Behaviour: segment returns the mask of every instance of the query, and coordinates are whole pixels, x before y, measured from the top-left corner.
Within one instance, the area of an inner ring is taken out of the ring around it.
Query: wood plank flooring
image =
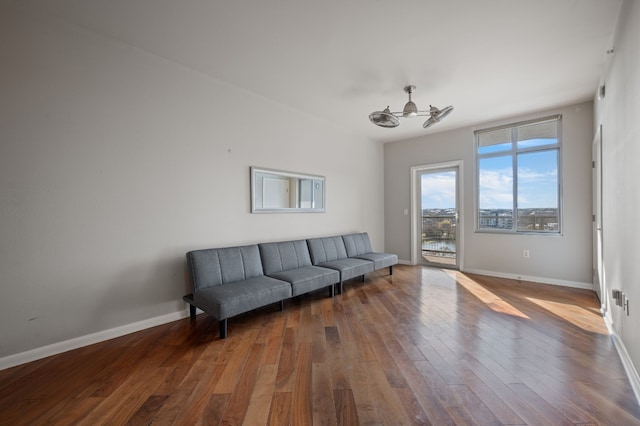
[[[195,320],[185,319],[13,368],[0,371],[0,425],[76,424],[85,425],[111,424],[296,425],[388,425],[411,424],[456,425],[595,425],[640,425],[640,409],[598,309],[594,292],[464,274],[454,271],[398,265],[390,277],[385,270],[368,274],[364,283],[356,279],[345,283],[345,293],[332,299],[323,291],[286,301],[284,311],[269,307],[229,320],[229,338],[220,341],[216,321],[203,314]]]

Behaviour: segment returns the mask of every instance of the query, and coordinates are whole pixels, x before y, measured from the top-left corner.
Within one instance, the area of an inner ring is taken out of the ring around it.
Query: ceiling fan
[[[412,118],[420,116],[428,116],[429,118],[423,123],[423,127],[427,128],[438,122],[449,114],[453,110],[453,106],[448,106],[442,109],[436,107],[431,105],[429,111],[418,111],[416,104],[411,100],[411,96],[417,87],[410,85],[404,87],[404,91],[408,94],[409,100],[405,105],[402,112],[391,112],[388,105],[384,110],[372,112],[369,116],[370,121],[377,126],[389,128],[397,127],[399,124],[399,118]]]

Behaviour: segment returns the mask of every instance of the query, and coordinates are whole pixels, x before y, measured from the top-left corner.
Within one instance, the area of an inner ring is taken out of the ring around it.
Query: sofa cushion
[[[325,237],[323,238],[316,238],[307,240],[312,263],[316,265],[327,262],[341,259],[345,259],[348,257],[342,237]]]
[[[306,240],[269,243],[263,243],[259,244],[260,255],[261,255],[264,274],[269,275],[286,270],[290,270],[312,265]]]
[[[364,275],[369,272],[374,271],[374,263],[363,259],[353,258],[346,258],[322,263],[317,265],[326,268],[336,269],[340,274],[340,282],[345,281],[352,278]]]
[[[347,253],[350,258],[359,258],[374,262],[374,269],[379,269],[392,266],[398,263],[398,258],[396,254],[373,252],[368,234],[369,233],[359,233],[357,234],[350,234],[342,236]]]
[[[243,246],[197,250],[188,252],[186,256],[191,278],[192,291],[195,293],[203,289],[233,282],[262,276],[263,272],[259,249],[257,245]]]
[[[330,269],[314,266],[305,266],[300,268],[292,269],[274,273],[270,276],[291,283],[292,296],[296,296],[330,286],[339,282],[340,278],[338,271]]]
[[[350,234],[342,236],[347,254],[350,257],[355,257],[364,254],[373,252],[368,233],[358,233],[356,234]]]
[[[340,278],[338,273],[334,270],[312,266],[312,264],[306,240],[269,243],[263,243],[259,244],[259,248],[262,259],[263,269],[266,275],[291,283],[292,291],[292,295],[295,296],[330,286],[339,282]]]
[[[366,260],[354,258],[348,258],[344,243],[341,237],[326,237],[307,240],[313,264],[319,266],[334,269],[340,272],[340,282],[363,275],[374,270],[374,264]]]
[[[377,253],[368,253],[356,256],[357,258],[373,262],[374,269],[379,269],[392,266],[398,264],[398,259],[397,255],[393,254],[385,253]]]
[[[193,298],[195,305],[217,319],[221,320],[292,297],[291,286],[288,282],[265,276],[248,279],[205,288],[194,293]]]

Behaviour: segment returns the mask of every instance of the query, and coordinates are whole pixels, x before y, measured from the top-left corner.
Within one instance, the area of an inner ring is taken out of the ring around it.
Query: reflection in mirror
[[[274,212],[325,212],[325,177],[319,176],[251,167],[251,213]]]

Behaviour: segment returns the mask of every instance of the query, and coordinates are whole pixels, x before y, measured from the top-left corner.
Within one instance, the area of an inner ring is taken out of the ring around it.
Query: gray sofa
[[[338,293],[341,294],[343,290],[343,281],[360,276],[364,282],[365,273],[374,271],[374,263],[370,261],[356,258],[349,258],[347,254],[344,242],[341,236],[334,237],[316,238],[307,240],[310,254],[313,264],[321,267],[332,268],[340,273],[339,282]]]
[[[227,319],[236,315],[262,307],[273,303],[280,302],[280,309],[283,309],[283,301],[292,296],[291,283],[264,275],[258,245],[191,251],[187,253],[187,263],[190,274],[192,294],[186,295],[183,299],[190,304],[190,316],[195,319],[196,307],[219,320],[220,337],[225,338],[227,334]]]
[[[389,274],[393,275],[393,265],[398,264],[398,257],[394,254],[377,252],[373,252],[369,237],[367,233],[356,233],[342,236],[347,254],[349,258],[355,258],[367,260],[374,263],[374,269],[376,270],[389,267]]]
[[[340,279],[339,273],[335,270],[312,265],[306,239],[295,241],[272,243],[261,243],[259,246],[264,273],[274,278],[289,282],[292,289],[292,296],[296,296],[326,287],[330,287],[330,296],[334,297],[334,284],[338,283]]]
[[[397,255],[372,252],[368,235],[364,233],[341,236],[220,248],[189,251],[186,255],[192,293],[182,297],[190,306],[190,316],[195,319],[197,307],[218,320],[221,338],[227,337],[227,320],[231,317],[278,302],[281,311],[284,307],[285,299],[329,287],[330,297],[334,296],[336,283],[341,294],[344,281],[359,276],[364,280],[364,274],[388,266],[392,274],[392,266],[397,263]],[[349,250],[357,255],[352,257]]]

